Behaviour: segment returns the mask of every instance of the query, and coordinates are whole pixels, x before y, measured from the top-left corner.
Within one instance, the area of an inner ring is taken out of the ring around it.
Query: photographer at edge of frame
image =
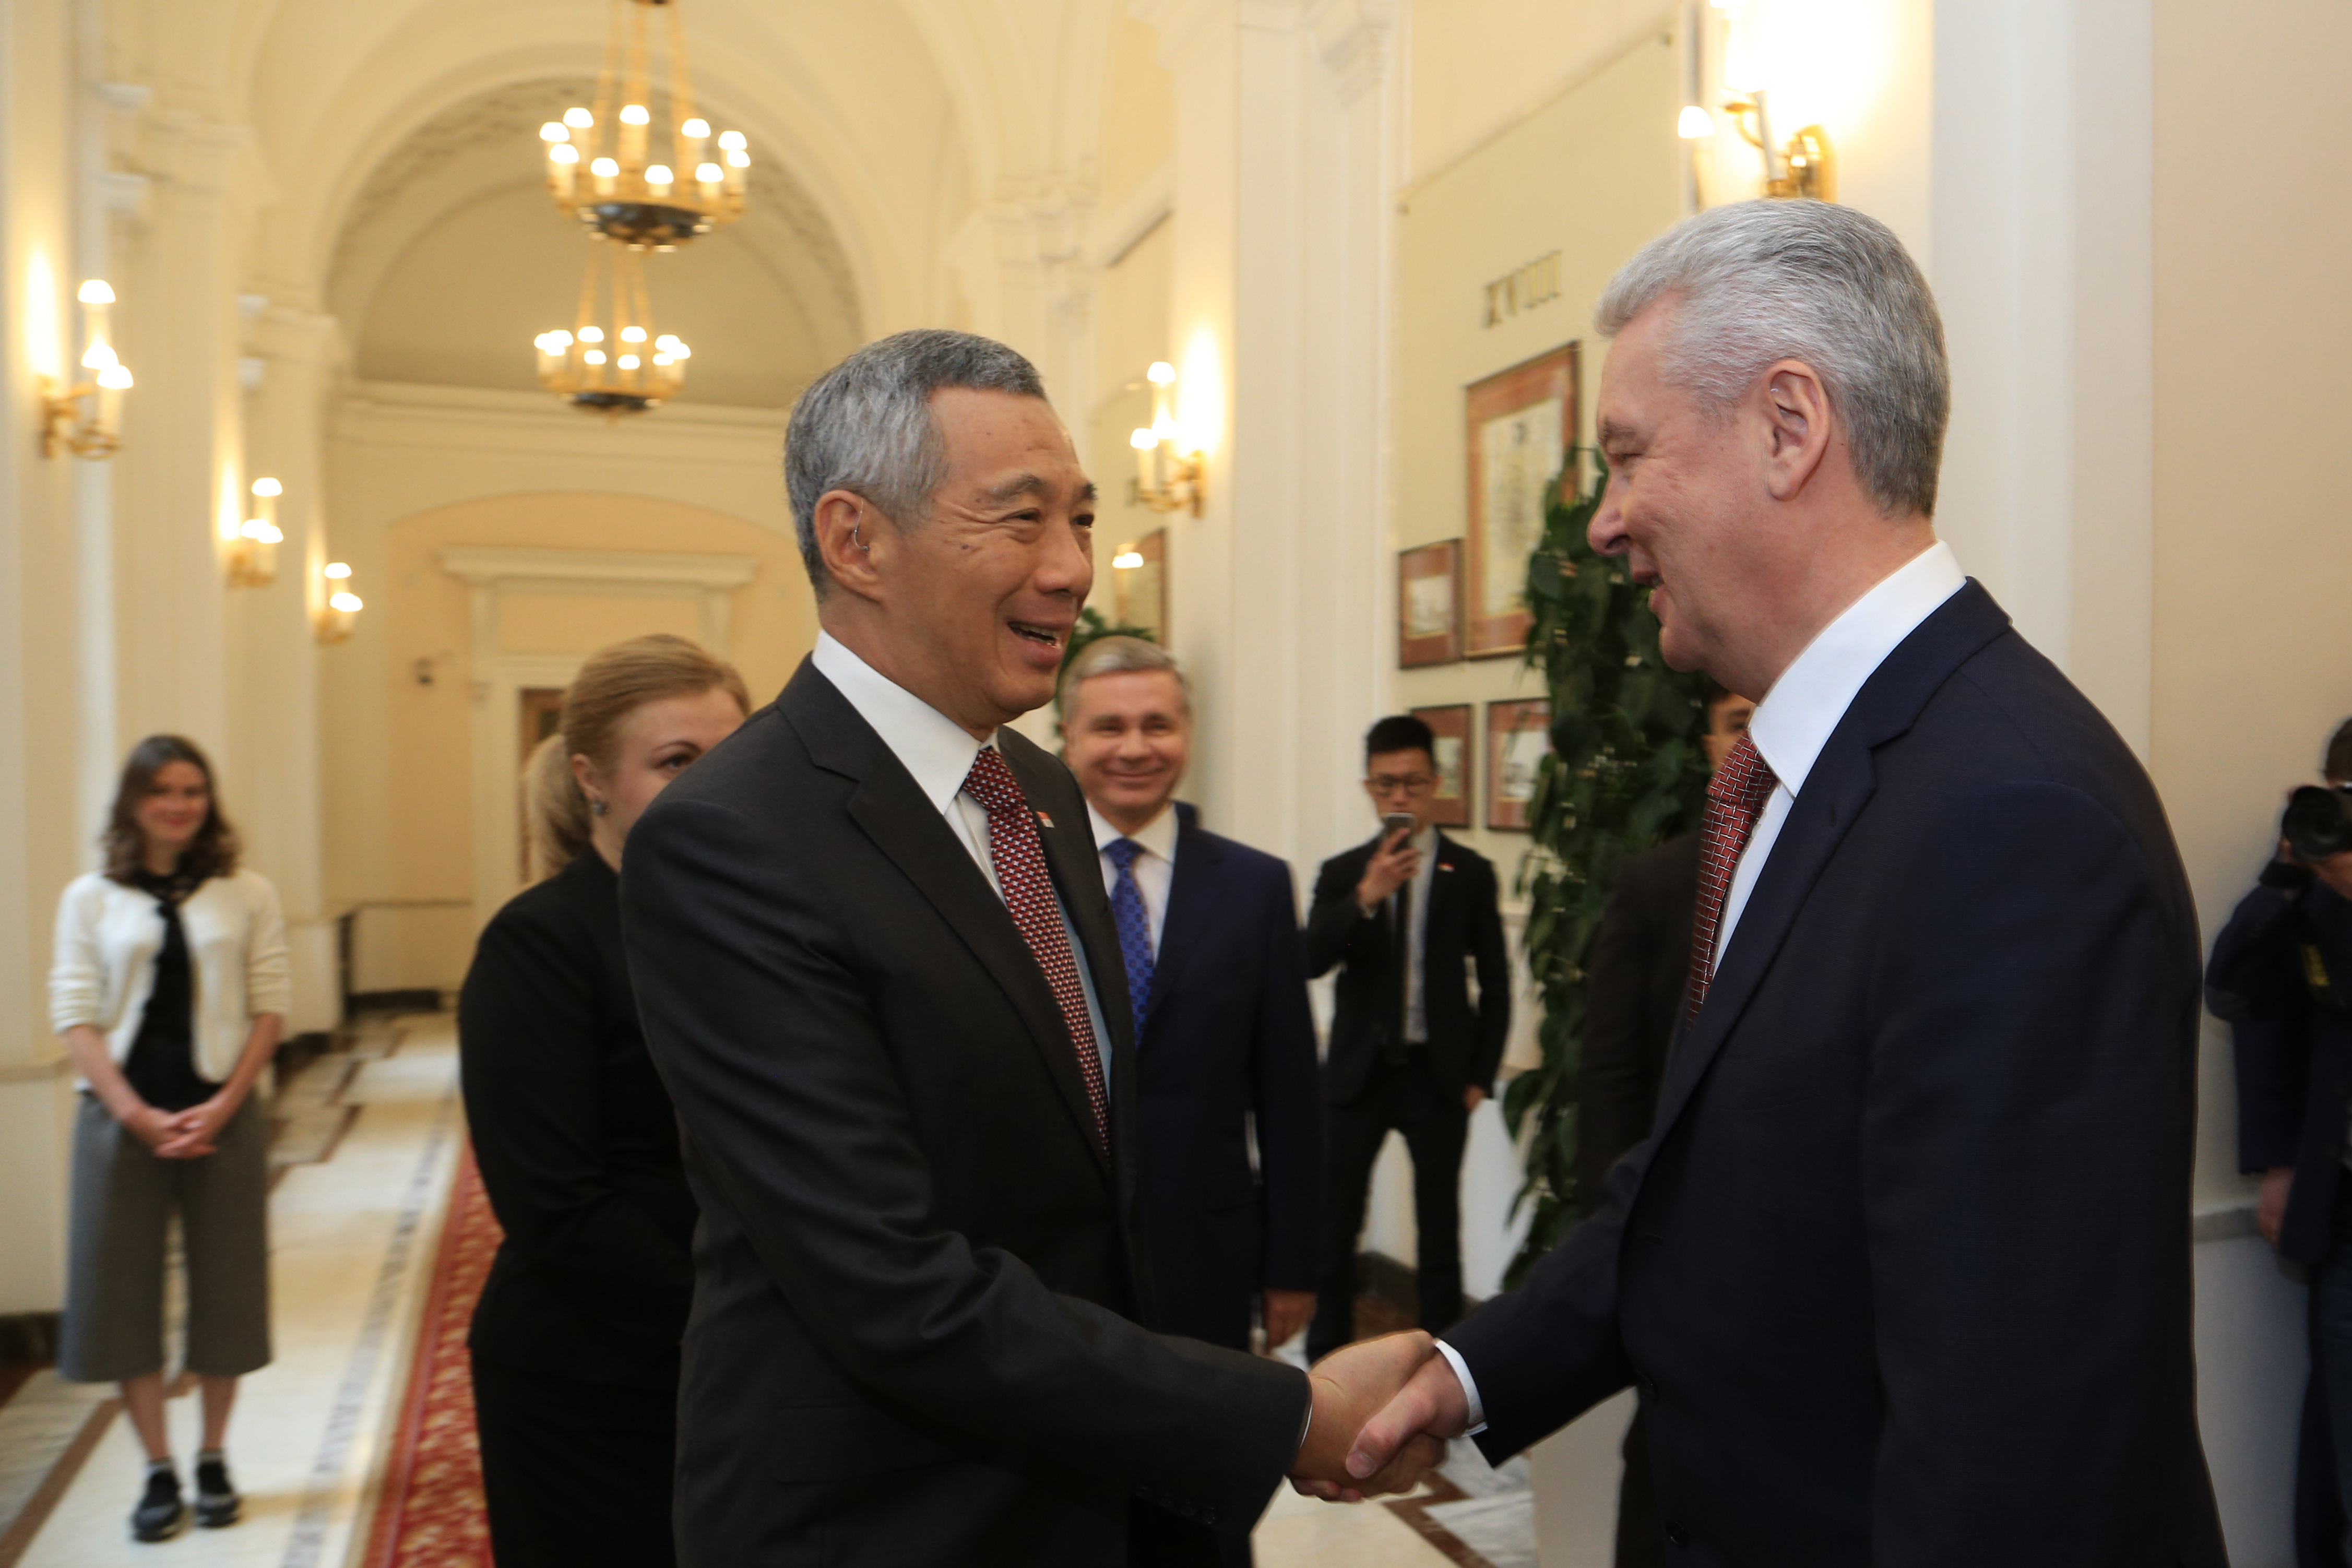
[[[2233,1027],[2242,1171],[2261,1175],[2257,1227],[2283,1258],[2308,1270],[2311,1384],[2307,1396],[2297,1508],[2307,1563],[2323,1541],[2352,1557],[2352,1183],[2347,1183],[2347,1124],[2352,1119],[2352,720],[2335,731],[2322,765],[2326,786],[2302,786],[2290,795],[2278,850],[2215,942],[2207,974],[2207,1005]]]

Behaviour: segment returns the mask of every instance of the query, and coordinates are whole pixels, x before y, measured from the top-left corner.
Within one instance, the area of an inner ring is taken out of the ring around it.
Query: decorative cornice
[[[650,589],[700,592],[737,588],[751,581],[759,568],[755,558],[743,556],[514,547],[448,547],[437,552],[443,569],[478,587],[567,589],[623,587],[641,592]]]

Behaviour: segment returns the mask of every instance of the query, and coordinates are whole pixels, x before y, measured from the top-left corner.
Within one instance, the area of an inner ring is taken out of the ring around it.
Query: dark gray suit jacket
[[[648,1046],[679,1110],[688,1176],[701,1207],[694,1307],[684,1342],[677,1506],[681,1563],[691,1568],[810,1564],[1213,1563],[1212,1523],[1255,1520],[1292,1459],[1307,1404],[1305,1378],[1283,1364],[1144,1331],[1148,1289],[1138,1222],[1132,1040],[1121,965],[1082,797],[1061,763],[1008,731],[998,743],[1034,808],[1056,890],[1080,941],[1112,1038],[1110,1154],[1102,1152],[1069,1037],[1039,966],[971,856],[879,737],[825,677],[805,663],[782,695],[665,791],[631,833],[622,878],[625,926]]]
[[[1713,1568],[2215,1568],[2226,1561],[2196,1421],[2189,1218],[2199,1032],[2199,945],[2193,904],[2162,809],[2144,769],[2101,717],[1972,582],[1930,616],[1868,679],[1822,751],[1729,938],[1698,1019],[1673,1048],[1654,1133],[1610,1172],[1603,1208],[1536,1266],[1527,1284],[1447,1333],[1478,1384],[1490,1425],[1480,1444],[1499,1460],[1629,1383],[1638,1385],[1667,1541],[1684,1563]]]

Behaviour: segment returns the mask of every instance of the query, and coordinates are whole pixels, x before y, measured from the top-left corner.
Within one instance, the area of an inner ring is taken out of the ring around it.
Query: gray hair
[[[798,543],[811,582],[821,598],[829,584],[813,524],[815,507],[824,493],[840,489],[860,495],[901,527],[914,526],[927,516],[930,496],[945,473],[946,444],[929,406],[933,395],[948,387],[995,391],[1045,399],[1043,381],[1030,361],[1004,344],[967,332],[915,329],[866,345],[817,378],[794,403],[786,435],[784,468]]]
[[[1801,199],[1748,201],[1713,208],[1685,220],[1645,247],[1612,281],[1596,312],[1599,332],[1613,337],[1652,305],[1672,295],[1675,308],[1661,351],[1665,374],[1718,412],[1746,395],[1769,364],[1793,359],[1812,367],[1845,427],[1856,478],[1886,514],[1933,514],[1949,401],[1949,375],[1940,316],[1927,282],[1898,238],[1883,224],[1849,207]]]
[[[1056,698],[1056,707],[1066,718],[1072,695],[1083,681],[1098,676],[1149,671],[1164,671],[1175,676],[1186,712],[1192,711],[1192,692],[1189,680],[1174,657],[1156,644],[1127,635],[1102,636],[1086,644],[1063,671]]]

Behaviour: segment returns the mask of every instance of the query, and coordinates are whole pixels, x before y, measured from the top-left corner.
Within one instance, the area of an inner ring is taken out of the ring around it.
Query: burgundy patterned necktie
[[[977,752],[962,789],[982,806],[988,816],[991,858],[1004,902],[1045,976],[1062,1014],[1083,1077],[1102,1146],[1108,1149],[1108,1111],[1105,1081],[1085,992],[1044,857],[1034,812],[1001,754],[992,745]]]
[[[1764,806],[1779,782],[1748,734],[1743,733],[1714,776],[1708,787],[1702,835],[1702,847],[1685,1024],[1696,1018],[1710,982],[1720,919],[1737,867]]]

